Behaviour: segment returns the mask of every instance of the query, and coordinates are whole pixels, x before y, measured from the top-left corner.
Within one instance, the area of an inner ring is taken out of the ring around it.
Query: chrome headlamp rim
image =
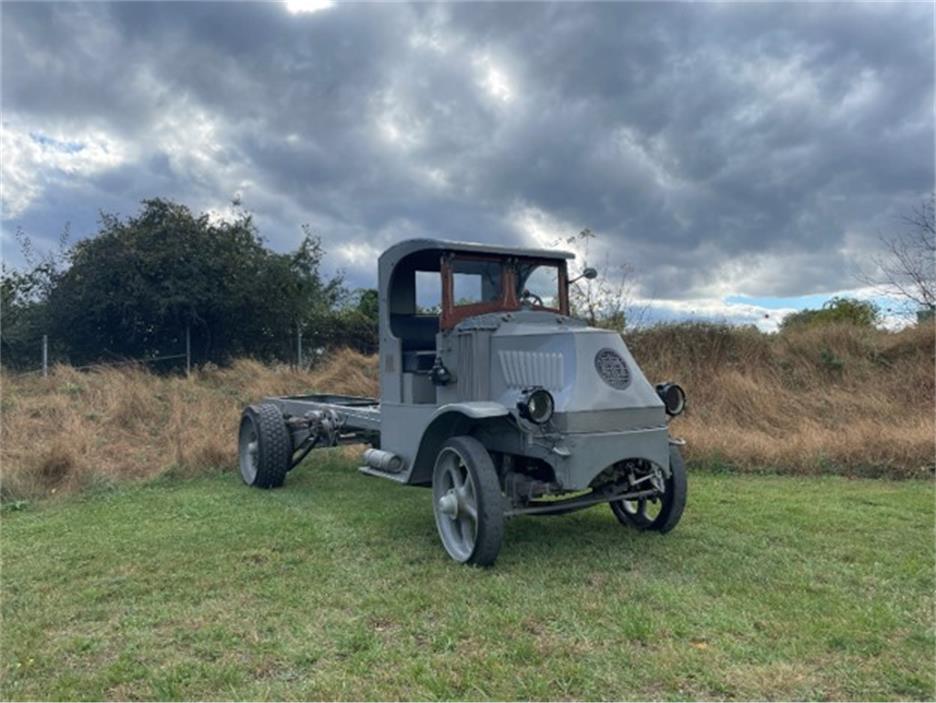
[[[518,413],[522,418],[539,425],[545,424],[552,419],[555,409],[555,401],[551,393],[542,387],[535,387],[524,390],[517,402]]]

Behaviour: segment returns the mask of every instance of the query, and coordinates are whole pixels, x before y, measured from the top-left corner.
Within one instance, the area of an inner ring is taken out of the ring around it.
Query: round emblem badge
[[[631,375],[624,359],[615,350],[608,348],[603,348],[596,353],[595,360],[595,367],[600,377],[610,386],[619,390],[625,390],[629,384],[631,379]]]

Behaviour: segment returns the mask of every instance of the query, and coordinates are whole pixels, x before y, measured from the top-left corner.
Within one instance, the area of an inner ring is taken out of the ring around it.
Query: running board
[[[400,484],[406,484],[405,476],[398,473],[391,473],[383,471],[367,466],[359,466],[358,471],[362,474],[387,479]]]

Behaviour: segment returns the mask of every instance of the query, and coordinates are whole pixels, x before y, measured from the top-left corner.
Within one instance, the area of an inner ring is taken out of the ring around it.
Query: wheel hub
[[[454,520],[458,515],[458,499],[454,489],[451,489],[440,497],[438,502],[440,511],[448,517]]]

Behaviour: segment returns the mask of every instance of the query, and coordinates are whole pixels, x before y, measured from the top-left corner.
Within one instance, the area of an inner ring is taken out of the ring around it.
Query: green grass
[[[508,524],[504,548],[495,569],[458,567],[445,556],[436,535],[427,492],[360,476],[338,455],[321,454],[291,476],[283,491],[249,490],[231,473],[189,481],[174,480],[7,510],[2,523],[2,698],[7,699],[417,699],[636,698],[931,699],[934,695],[934,488],[931,482],[896,482],[690,473],[690,499],[682,524],[670,535],[640,534],[619,526],[605,505],[565,517],[518,518]]]

